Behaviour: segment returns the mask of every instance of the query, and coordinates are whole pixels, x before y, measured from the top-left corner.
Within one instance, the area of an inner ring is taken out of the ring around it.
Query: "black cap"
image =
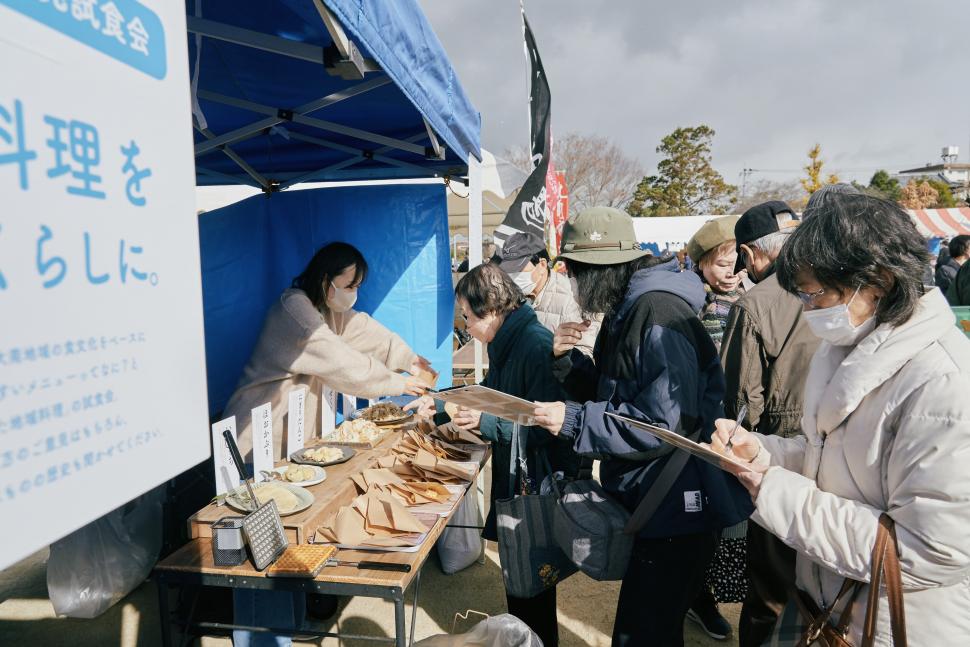
[[[543,240],[534,233],[519,232],[509,237],[505,242],[501,250],[492,258],[492,262],[498,264],[503,271],[509,274],[519,272],[530,262],[532,257],[542,252],[545,248]]]
[[[735,226],[736,247],[738,252],[738,259],[735,270],[737,272],[744,268],[741,252],[741,246],[788,227],[796,226],[798,222],[798,217],[790,206],[786,202],[776,200],[759,204],[750,208],[742,214]]]

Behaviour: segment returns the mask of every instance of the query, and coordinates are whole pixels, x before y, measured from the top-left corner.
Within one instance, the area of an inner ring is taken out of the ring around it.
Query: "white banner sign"
[[[288,398],[287,433],[287,445],[286,454],[290,455],[304,447],[305,440],[304,436],[305,420],[305,404],[306,388],[299,388],[290,392]]]
[[[335,430],[335,419],[337,407],[337,392],[327,387],[323,387],[321,397],[321,436],[326,437],[332,435]]]
[[[261,472],[273,470],[274,457],[272,412],[270,403],[266,403],[251,410],[252,422],[251,426],[253,443],[253,474],[255,483],[267,480]],[[242,460],[246,460],[245,455]]]
[[[233,460],[229,446],[224,437],[224,432],[228,430],[234,441],[237,440],[235,415],[211,425],[212,437],[213,459],[215,474],[216,494],[220,495],[236,488],[240,483],[240,474]]]
[[[0,513],[9,532],[0,533],[0,570],[207,458],[209,453],[198,233],[194,199],[194,175],[184,3],[157,0],[97,2],[0,0],[0,379]]]

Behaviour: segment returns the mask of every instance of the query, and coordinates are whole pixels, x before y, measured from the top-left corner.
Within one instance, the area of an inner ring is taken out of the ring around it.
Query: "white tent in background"
[[[527,177],[527,173],[510,162],[482,149],[483,160],[481,165],[482,181],[482,233],[491,235],[503,219],[515,196]],[[449,233],[452,238],[459,233],[471,237],[469,229],[469,202],[464,185],[452,183],[447,199],[449,226]]]
[[[720,217],[720,215],[701,215],[693,216],[640,217],[633,219],[634,227],[638,242],[652,248],[654,252],[661,252],[665,250],[678,251],[686,246],[690,239],[703,224],[709,220]]]

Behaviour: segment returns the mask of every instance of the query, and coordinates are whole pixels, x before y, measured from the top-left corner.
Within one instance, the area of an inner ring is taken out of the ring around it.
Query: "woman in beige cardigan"
[[[423,383],[415,377],[420,370],[430,368],[428,360],[416,354],[403,340],[365,313],[353,310],[358,288],[367,276],[367,263],[356,248],[344,242],[333,242],[320,249],[306,267],[268,312],[261,334],[237,386],[224,411],[225,416],[236,416],[238,442],[242,455],[250,459],[252,450],[251,409],[268,402],[272,404],[274,456],[277,461],[285,455],[283,445],[289,392],[300,387],[307,387],[304,417],[307,438],[315,433],[320,414],[318,405],[324,385],[343,394],[366,398],[406,394],[421,395],[424,391]],[[413,376],[401,375],[405,370]]]

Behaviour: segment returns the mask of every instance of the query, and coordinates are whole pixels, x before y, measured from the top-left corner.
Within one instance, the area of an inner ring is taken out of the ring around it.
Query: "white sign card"
[[[287,455],[290,455],[304,447],[305,439],[305,404],[306,388],[300,388],[290,391],[288,398],[287,433]]]
[[[357,408],[357,398],[351,395],[343,394],[342,397],[342,412],[344,420],[349,420],[351,415]]]
[[[254,482],[260,482],[268,479],[261,472],[272,470],[274,461],[273,431],[271,403],[266,403],[251,410],[252,423],[253,457]]]
[[[213,459],[215,474],[216,494],[221,495],[239,486],[241,480],[239,471],[232,458],[231,452],[224,436],[226,430],[230,431],[232,439],[237,440],[235,415],[215,423],[211,426],[212,436]]]
[[[0,570],[201,462],[210,455],[199,254],[184,3],[157,0],[96,2],[0,0],[0,352],[0,515],[14,532],[0,533]],[[38,523],[37,511],[57,509]]]
[[[327,387],[323,387],[321,397],[321,437],[327,437],[333,434],[335,430],[335,421],[337,405],[337,392]]]

